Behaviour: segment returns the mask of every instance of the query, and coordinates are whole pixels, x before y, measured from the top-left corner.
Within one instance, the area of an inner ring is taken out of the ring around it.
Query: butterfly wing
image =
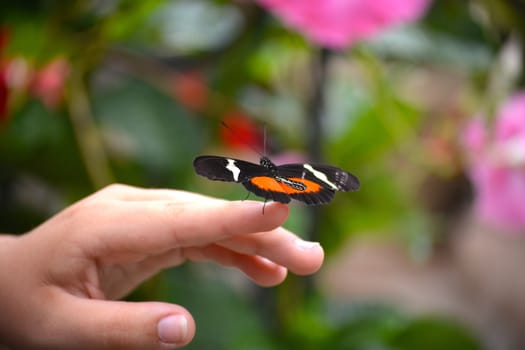
[[[326,165],[316,164],[312,164],[289,164],[278,166],[278,175],[291,181],[303,184],[305,189],[301,191],[290,191],[289,196],[310,205],[324,204],[331,201],[336,191],[356,191],[360,186],[359,180],[353,175],[339,168]]]
[[[258,164],[236,159],[218,156],[200,156],[194,159],[193,165],[196,173],[209,179],[217,181],[223,181],[243,183],[255,176],[269,175],[268,169]]]
[[[248,189],[253,192],[260,188],[270,193],[272,199],[282,203],[288,203],[291,198],[295,199],[310,205],[323,204],[330,202],[334,195],[334,191],[323,186],[317,182],[308,179],[303,176],[303,164],[290,164],[283,166],[278,166],[276,174],[271,178],[254,177],[250,181],[249,186],[257,187]],[[244,185],[248,188],[247,184]]]
[[[278,166],[279,175],[288,177],[291,175],[296,175],[299,173],[301,177],[315,182],[334,191],[357,191],[360,187],[360,183],[357,177],[339,168],[327,165],[319,164],[310,164],[306,163],[304,164],[289,164]]]
[[[283,190],[283,186],[276,181],[269,169],[261,165],[236,159],[217,156],[200,156],[195,159],[193,163],[196,173],[212,180],[221,181],[225,181],[242,183],[247,190],[256,195],[264,198],[283,203],[289,203],[291,199]]]
[[[331,201],[336,191],[354,191],[360,188],[359,180],[353,175],[337,167],[317,164],[289,164],[278,166],[272,170],[265,166],[236,159],[217,156],[198,156],[193,163],[196,173],[212,180],[242,183],[245,188],[256,195],[264,198],[283,203],[289,203],[292,198],[303,202],[309,205],[325,204]]]

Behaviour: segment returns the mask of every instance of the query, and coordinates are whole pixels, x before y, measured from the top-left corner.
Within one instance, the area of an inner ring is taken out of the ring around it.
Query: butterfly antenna
[[[221,121],[221,125],[231,132],[236,138],[247,146],[260,156],[262,157],[265,156],[266,152],[266,127],[264,130],[264,154],[261,153],[255,146],[251,144],[241,137],[228,125],[223,121]]]
[[[267,153],[266,149],[267,145],[267,127],[265,123],[263,131],[263,148],[264,154],[266,157]]]

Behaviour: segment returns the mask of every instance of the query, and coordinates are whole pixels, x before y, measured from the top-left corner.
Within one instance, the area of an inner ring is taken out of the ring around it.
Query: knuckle
[[[125,184],[117,183],[112,183],[114,184],[110,184],[100,190],[99,192],[104,193],[116,193],[121,192],[124,190],[126,190],[131,188],[133,187]]]

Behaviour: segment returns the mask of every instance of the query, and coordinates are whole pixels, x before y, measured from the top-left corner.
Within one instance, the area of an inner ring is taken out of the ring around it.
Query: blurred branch
[[[308,113],[305,126],[309,159],[315,162],[319,162],[322,160],[323,128],[323,121],[322,119],[325,114],[325,98],[327,82],[327,73],[332,53],[329,49],[321,48],[314,52],[310,71],[312,84],[307,109]],[[277,319],[279,323],[280,333],[284,335],[293,333],[297,326],[296,323],[299,316],[307,303],[317,292],[315,281],[313,276],[301,277],[303,276],[289,276],[284,284],[279,287],[277,297]],[[319,232],[322,220],[322,209],[318,206],[312,206],[307,208],[309,214],[307,219],[308,221],[306,236],[307,239],[313,241],[319,241]]]
[[[322,119],[325,109],[325,98],[327,68],[331,54],[329,50],[322,48],[314,58],[314,61],[312,67],[312,89],[309,107],[308,124],[307,131],[308,129],[308,152],[313,161],[320,161],[322,154],[322,140],[323,128]]]
[[[510,40],[516,40],[515,35],[521,41],[525,36],[525,22],[522,20],[525,13],[525,1],[521,0],[491,1],[486,0],[481,1],[485,6],[487,15],[490,19],[490,27],[492,30],[496,29],[501,34],[503,46]],[[518,83],[521,87],[525,86],[525,72],[521,71],[518,79]],[[525,46],[520,46],[521,52],[521,66],[525,66]]]
[[[488,80],[486,92],[486,96],[484,100],[485,106],[484,111],[488,117],[494,115],[498,105],[516,90],[516,86],[520,85],[519,80],[523,78],[524,49],[522,44],[517,35],[510,35],[502,44],[497,57],[488,74]]]
[[[315,162],[320,162],[322,158],[323,128],[322,118],[325,112],[325,97],[327,74],[327,69],[330,59],[331,53],[329,49],[321,48],[313,58],[312,71],[312,90],[308,108],[308,116],[306,129],[308,137],[307,141],[309,158]],[[319,207],[312,207],[308,209],[311,211],[310,221],[307,238],[313,240],[318,240],[318,233],[321,217]]]
[[[69,114],[82,157],[84,163],[90,179],[95,189],[101,188],[113,182],[114,178],[111,172],[108,159],[104,149],[103,142],[96,125],[94,121],[82,74],[78,70],[72,72],[70,83],[70,97],[68,103]]]

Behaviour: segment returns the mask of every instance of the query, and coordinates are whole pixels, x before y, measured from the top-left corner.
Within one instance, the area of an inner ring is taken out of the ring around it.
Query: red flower
[[[220,138],[223,144],[227,147],[238,150],[253,149],[261,149],[263,146],[263,137],[257,125],[243,113],[238,111],[234,111],[226,115],[223,120],[228,127],[226,128],[222,127],[220,131]]]
[[[196,111],[202,111],[205,107],[207,103],[209,93],[202,73],[198,71],[194,71],[178,75],[174,78],[172,90],[175,98],[185,107]]]
[[[323,46],[338,49],[343,48],[358,40],[369,38],[390,26],[414,20],[421,16],[426,9],[430,0],[255,0],[260,4],[279,17],[288,25],[302,33],[313,41]]]

